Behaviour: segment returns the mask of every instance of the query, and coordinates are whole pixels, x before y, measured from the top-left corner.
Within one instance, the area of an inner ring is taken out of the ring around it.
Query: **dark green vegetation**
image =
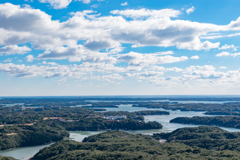
[[[211,150],[215,150],[219,151],[226,150],[234,150],[240,152],[240,132],[228,132],[219,128],[215,127],[199,126],[201,127],[188,128],[184,128],[178,129],[170,133],[164,133],[154,134],[153,137],[157,139],[166,139],[168,143],[169,142],[176,142],[183,143],[190,146],[197,146],[201,148],[205,148]]]
[[[211,111],[213,112],[209,111],[207,112],[206,112],[203,114],[210,115],[231,115],[240,116],[240,113],[238,112],[224,111]]]
[[[194,103],[185,104],[177,103],[159,102],[138,102],[133,104],[133,107],[137,107],[152,108],[162,108],[168,110],[172,110],[191,111],[208,111],[209,113],[213,113],[213,116],[216,112],[220,113],[224,113],[221,115],[226,115],[227,112],[230,115],[240,115],[238,112],[240,111],[240,103],[232,103],[216,104],[212,104]]]
[[[41,150],[34,156],[33,160],[43,160],[41,159],[49,160],[66,159],[77,160],[81,159],[102,160],[112,160],[119,159],[135,160],[139,159],[146,160],[155,160],[159,159],[168,160],[203,159],[212,159],[210,160],[217,159],[235,159],[239,159],[240,155],[238,151],[223,150],[219,151],[215,150],[211,150],[195,146],[191,146],[176,142],[167,143],[161,144],[155,139],[149,136],[141,135],[133,135],[125,132],[115,131],[110,131],[85,138],[82,143],[73,141],[61,141],[54,144]]]
[[[146,122],[141,122],[134,120],[130,119],[118,120],[108,120],[101,118],[90,118],[88,119],[80,119],[79,121],[75,122],[68,122],[54,121],[52,124],[53,127],[58,126],[63,126],[66,130],[73,131],[94,131],[111,129],[112,130],[137,130],[156,129],[161,129],[162,127],[161,123],[151,122],[144,123]]]
[[[185,117],[179,117],[171,120],[170,123],[175,123],[188,124],[205,125],[212,125],[225,127],[236,128],[240,129],[240,117],[238,116],[225,116],[207,117],[200,117],[196,116],[191,118]]]
[[[22,125],[18,126],[5,126],[0,128],[0,150],[4,150],[12,148],[14,148],[22,146],[30,146],[46,144],[52,142],[61,140],[65,137],[69,136],[68,130],[67,132],[63,127],[51,127],[48,125],[37,123],[37,124],[30,126],[26,126]]]
[[[0,160],[17,160],[11,157],[5,157],[0,155]]]
[[[61,140],[65,137],[68,137],[69,135],[68,131],[84,131],[113,130],[139,130],[154,129],[158,129],[162,128],[162,124],[155,122],[144,122],[144,117],[141,115],[162,114],[166,114],[169,112],[156,111],[130,112],[97,112],[92,109],[87,109],[79,107],[47,107],[28,109],[23,110],[18,106],[14,107],[0,107],[0,150],[4,150],[17,147],[24,146],[42,145],[43,144],[54,142]],[[123,115],[127,117],[123,119],[111,120],[106,119],[105,116],[123,116]]]
[[[152,111],[146,110],[148,111],[141,111],[133,112],[134,114],[139,115],[170,115],[170,113],[166,111]]]

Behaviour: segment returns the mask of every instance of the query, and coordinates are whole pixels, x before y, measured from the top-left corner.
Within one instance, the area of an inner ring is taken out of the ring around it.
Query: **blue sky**
[[[144,0],[135,1],[131,0],[123,1],[99,0],[1,0],[0,7],[0,96],[20,96],[99,95],[240,95],[240,73],[239,69],[240,47],[239,41],[240,31],[240,2],[236,0],[203,0],[199,1],[181,0],[173,0],[169,1],[157,0],[148,1]]]

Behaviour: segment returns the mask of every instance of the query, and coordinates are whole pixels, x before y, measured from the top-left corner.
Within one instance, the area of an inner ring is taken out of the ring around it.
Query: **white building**
[[[104,117],[105,119],[112,120],[123,119],[127,118],[127,117],[123,115],[124,116],[108,116]]]

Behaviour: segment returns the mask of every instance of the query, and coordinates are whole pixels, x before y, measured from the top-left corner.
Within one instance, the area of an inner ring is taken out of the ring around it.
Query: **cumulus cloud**
[[[113,41],[105,40],[88,40],[84,45],[85,47],[91,50],[95,50],[97,51],[102,49],[115,48],[119,46],[119,43]]]
[[[171,20],[170,17],[177,17],[181,12],[177,10],[170,9],[154,10],[143,9],[135,10],[121,10],[110,11],[115,16],[101,16],[90,9],[82,12],[71,13],[72,17],[65,21],[61,22],[57,20],[52,20],[51,16],[40,10],[28,8],[22,8],[17,5],[13,5],[9,3],[4,4],[0,4],[0,21],[4,23],[0,23],[0,32],[1,36],[0,41],[0,45],[13,45],[31,42],[33,49],[45,50],[45,52],[39,55],[38,58],[61,59],[72,59],[80,54],[106,49],[110,53],[119,49],[123,43],[129,43],[136,47],[147,46],[158,46],[163,47],[176,46],[180,49],[201,50],[207,50],[218,47],[219,43],[214,43],[207,41],[201,42],[199,37],[209,32],[222,30],[223,26],[180,20]],[[145,17],[144,19],[138,19],[130,21],[126,20],[124,17],[140,18]],[[84,46],[78,45],[78,41],[83,41],[85,42]]]
[[[175,67],[169,68],[163,68],[159,65],[164,64],[182,62],[188,60],[187,56],[173,56],[174,52],[170,51],[153,53],[122,52],[124,49],[124,44],[129,44],[133,47],[155,46],[160,47],[175,47],[179,49],[196,50],[209,50],[215,48],[221,49],[236,48],[234,45],[225,45],[220,47],[220,43],[202,40],[202,36],[222,36],[219,34],[211,34],[225,31],[240,30],[239,23],[239,19],[226,25],[218,25],[207,23],[194,22],[178,18],[182,11],[171,9],[150,10],[145,8],[139,9],[115,10],[110,12],[112,15],[101,16],[101,14],[91,10],[87,10],[79,12],[71,13],[69,18],[65,21],[53,20],[51,16],[40,10],[6,3],[0,5],[0,41],[0,45],[3,46],[0,50],[0,54],[24,54],[33,50],[43,50],[41,54],[34,56],[39,60],[45,60],[40,66],[19,66],[12,64],[8,66],[1,64],[4,69],[2,71],[14,76],[25,77],[22,75],[32,76],[55,77],[53,76],[70,77],[80,77],[89,73],[97,72],[106,73],[114,77],[121,77],[113,74],[120,72],[132,77],[148,77],[149,83],[160,82],[163,84],[169,82],[179,83],[189,81],[197,78],[201,79],[212,76],[203,76],[199,70],[204,70],[197,67],[193,69],[197,72],[185,72],[185,69]],[[71,62],[81,62],[76,66],[63,66],[46,61],[50,59],[67,59]],[[42,2],[51,4],[57,8],[65,7],[72,1],[59,1],[41,0]],[[176,77],[159,78],[164,72],[184,72],[184,76]],[[226,77],[227,74],[217,73],[215,67],[205,72],[212,72],[213,77]],[[240,53],[233,53],[223,52],[215,56],[236,56]],[[34,59],[33,55],[29,55],[25,58],[30,62]],[[36,74],[27,70],[31,67],[35,68]],[[31,43],[31,48],[22,45]],[[198,56],[192,56],[190,59],[198,59]],[[21,73],[18,74],[13,70],[14,68]],[[119,67],[123,62],[125,67]],[[89,0],[84,3],[91,3]],[[8,67],[13,68],[8,71]],[[100,77],[99,79],[105,79]]]
[[[134,74],[127,73],[126,76],[131,77],[137,77],[139,79],[147,79],[158,78],[156,77],[161,76],[165,73],[163,72],[149,71],[145,71],[147,72],[133,73]]]
[[[33,55],[30,55],[26,56],[27,63],[28,62],[33,62],[34,58]]]
[[[193,12],[194,12],[195,9],[193,5],[191,8],[187,9],[186,8],[186,13],[189,14]]]
[[[226,69],[226,67],[225,66],[221,66],[220,69]]]
[[[225,56],[229,56],[231,54],[228,52],[222,52],[216,55],[218,57]]]
[[[185,56],[178,57],[170,56],[171,55],[161,56],[162,53],[161,53],[143,54],[134,52],[130,52],[130,53],[119,55],[118,59],[119,61],[123,61],[128,62],[129,65],[141,66],[145,66],[159,64],[171,63],[185,61],[189,58]]]
[[[228,28],[232,29],[233,30],[239,30],[240,28],[240,16],[236,21],[232,21],[228,24]]]
[[[237,49],[238,48],[233,45],[230,45],[226,44],[218,48],[220,50],[233,49],[235,52]]]
[[[121,6],[125,6],[128,5],[128,2],[123,2],[125,3],[121,3]]]
[[[82,50],[82,46],[72,47],[74,48],[61,46],[59,47],[55,47],[54,49],[45,51],[43,54],[39,54],[37,58],[40,59],[65,59],[72,56],[77,56],[75,55],[82,54],[80,53],[84,50]]]
[[[92,1],[90,0],[79,0],[77,1],[82,1],[84,3],[88,4]]]
[[[224,51],[216,55],[216,57],[229,56],[235,57],[240,55],[240,53],[235,53],[229,54],[231,53],[227,52]]]
[[[110,75],[96,76],[91,77],[91,79],[96,79],[102,81],[104,81],[110,83],[116,83],[116,81],[119,81],[124,80],[123,76],[122,76],[119,74],[108,74]],[[119,82],[118,83],[119,85]]]
[[[164,52],[157,52],[158,55],[170,55],[175,53],[172,51],[166,51]]]
[[[53,65],[54,66],[55,65],[59,65],[57,63],[53,62],[49,62],[43,61],[42,64],[46,64]]]
[[[170,17],[179,17],[177,16],[181,14],[181,12],[180,11],[171,9],[154,10],[147,10],[149,9],[141,8],[143,9],[136,10],[132,9],[124,10],[114,10],[110,12],[110,13],[124,16],[136,19],[137,18],[153,17],[157,18]]]
[[[60,9],[65,8],[73,1],[71,0],[39,0],[40,3],[48,3],[55,9]]]
[[[11,45],[7,46],[0,48],[0,54],[10,55],[13,54],[24,54],[31,51],[31,50],[30,48],[26,46],[22,46],[20,47],[16,45]]]
[[[23,65],[18,65],[11,63],[4,64],[0,63],[0,72],[4,72],[13,76],[18,77],[22,77],[24,78],[41,76],[45,78],[58,77],[67,77],[80,78],[84,76],[85,75],[90,74],[94,72],[99,72],[104,74],[109,73],[113,73],[113,75],[111,76],[103,76],[103,79],[107,79],[107,78],[111,77],[111,79],[117,79],[121,80],[120,76],[116,76],[117,72],[123,72],[127,71],[123,68],[119,67],[115,67],[114,65],[102,63],[91,63],[85,62],[79,65],[73,64],[75,65],[38,65],[29,65],[29,66],[22,64]]]
[[[186,68],[183,73],[187,73],[192,75],[196,77],[197,78],[205,79],[218,78],[222,77],[224,74],[223,72],[219,72],[215,71],[217,69],[210,65],[205,65],[203,66],[191,66]]]
[[[191,59],[199,59],[200,57],[196,55],[197,56],[193,56],[189,58]]]

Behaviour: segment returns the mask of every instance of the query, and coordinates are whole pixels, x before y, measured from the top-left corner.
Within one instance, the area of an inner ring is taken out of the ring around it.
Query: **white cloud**
[[[3,61],[4,62],[12,62],[12,60],[13,59],[9,58]]]
[[[84,45],[85,47],[91,50],[93,50],[97,51],[102,49],[117,48],[119,45],[120,44],[114,41],[106,40],[98,40],[94,39],[96,40],[88,40]]]
[[[10,45],[8,46],[7,46],[0,48],[0,54],[10,55],[13,54],[24,54],[31,51],[31,49],[29,47],[25,46],[20,47],[16,45]]]
[[[129,4],[128,3],[127,1],[123,3],[121,3],[121,6],[125,6]]]
[[[145,71],[147,72],[133,73],[134,74],[127,73],[126,76],[131,77],[137,77],[139,79],[149,79],[156,78],[163,75],[165,73],[163,72],[149,71]]]
[[[207,34],[203,36],[199,37],[202,39],[215,39],[219,38],[230,37],[239,36],[240,34],[240,33],[226,34],[215,33],[217,34],[215,35]],[[232,30],[229,28],[227,28],[228,30]],[[226,30],[225,28],[225,32]]]
[[[181,14],[181,12],[180,11],[171,9],[154,10],[150,10],[144,8],[137,10],[132,9],[122,10],[114,10],[110,12],[110,13],[124,16],[129,17],[136,19],[136,18],[153,17],[157,18],[170,17],[179,17],[177,16]]]
[[[40,3],[48,3],[55,9],[60,9],[65,8],[73,1],[71,0],[39,0]]]
[[[218,57],[225,56],[229,56],[231,54],[228,52],[222,52],[216,55]]]
[[[200,57],[196,55],[194,56],[193,56],[189,59],[199,59]]]
[[[33,55],[28,55],[27,57],[26,55],[27,62],[33,62],[34,58]]]
[[[91,8],[97,8],[98,6],[98,4],[95,4],[91,5]]]
[[[226,69],[226,67],[225,66],[221,66],[220,69]]]
[[[235,52],[237,49],[238,48],[233,45],[230,45],[226,44],[218,48],[220,50],[233,49]]]
[[[122,76],[119,74],[111,74],[107,75],[99,76],[91,77],[91,79],[96,79],[102,81],[104,81],[110,83],[116,83],[116,80],[117,81],[124,80],[123,76]],[[119,84],[119,82],[117,83],[118,84]]]
[[[140,66],[146,66],[158,64],[172,63],[177,62],[185,61],[189,58],[185,56],[178,57],[174,57],[169,55],[165,56],[161,56],[162,53],[161,52],[159,53],[143,54],[134,52],[129,52],[131,53],[123,54],[119,55],[118,59],[119,61],[123,61],[128,62],[129,65]]]
[[[186,10],[187,15],[188,14],[192,13],[195,9],[193,5],[192,7]]]
[[[31,9],[32,7],[31,6],[27,4],[23,4],[23,7],[26,8]]]
[[[172,71],[177,72],[181,72],[184,70],[182,68],[174,67],[170,68],[166,68],[161,66],[152,66],[151,69],[155,71],[165,71],[163,72]]]
[[[63,77],[63,78],[57,81],[58,85],[62,85],[61,84],[66,82],[67,78],[65,77]]]
[[[88,4],[92,1],[90,0],[76,0],[78,1],[82,1],[84,3]]]
[[[240,55],[240,51],[239,53],[235,53],[229,54],[231,53],[227,52],[224,51],[216,55],[218,57],[227,56],[231,56],[235,57]]]
[[[174,52],[172,51],[166,51],[164,52],[157,52],[158,55],[167,55],[174,54]]]
[[[123,72],[127,71],[123,68],[119,67],[115,67],[115,66],[111,64],[97,63],[91,63],[85,62],[79,65],[73,64],[75,65],[50,65],[52,66],[44,65],[39,65],[41,66],[35,65],[31,65],[27,66],[23,64],[22,65],[18,65],[11,63],[4,64],[0,63],[0,72],[4,72],[13,76],[18,77],[26,77],[24,78],[32,77],[41,76],[45,78],[56,77],[67,77],[80,78],[84,76],[85,75],[90,74],[90,75],[94,72],[99,72],[104,74],[113,73],[113,75],[111,76],[103,76],[101,80],[105,78],[104,82],[108,78],[121,80],[120,76],[116,76],[117,72]]]
[[[43,61],[42,64],[46,64],[53,65],[54,66],[55,65],[59,65],[57,63],[53,62],[49,62]]]
[[[172,20],[168,17],[177,17],[181,12],[177,10],[170,9],[154,10],[149,10],[145,9],[135,10],[112,11],[111,13],[120,14],[124,16],[137,17],[148,17],[145,19],[128,21],[122,16],[101,16],[90,10],[80,12],[72,13],[70,18],[66,21],[60,22],[57,20],[52,20],[51,16],[37,9],[24,8],[8,3],[4,4],[0,4],[0,21],[5,23],[0,23],[0,32],[1,36],[0,41],[0,45],[8,45],[23,44],[29,42],[31,42],[33,49],[45,50],[45,52],[39,55],[38,58],[51,59],[71,59],[71,61],[77,57],[79,61],[82,54],[88,54],[92,51],[97,51],[103,49],[110,54],[115,51],[122,51],[121,44],[125,43],[129,43],[136,47],[145,46],[158,46],[163,47],[176,46],[180,49],[201,50],[207,50],[218,47],[219,43],[213,43],[208,41],[202,42],[200,41],[199,37],[211,31],[216,31],[221,30],[222,26],[181,20]],[[85,41],[84,46],[77,44],[79,40]],[[15,21],[15,19],[21,19],[21,21]]]
[[[114,15],[106,16],[102,16],[94,11],[90,10],[80,12],[72,13],[70,18],[65,21],[53,20],[51,16],[40,10],[29,8],[22,8],[18,6],[7,3],[5,4],[0,4],[0,21],[5,23],[0,23],[0,45],[8,48],[9,54],[17,53],[23,54],[29,51],[29,48],[20,47],[15,44],[23,44],[31,42],[32,49],[36,50],[38,49],[44,51],[36,56],[38,60],[59,59],[67,59],[71,62],[80,62],[81,66],[74,68],[82,73],[80,75],[75,72],[64,73],[59,75],[72,76],[77,77],[90,72],[112,73],[121,72],[128,73],[132,75],[136,72],[150,72],[145,70],[152,67],[158,68],[160,64],[174,63],[185,61],[189,58],[185,56],[171,56],[175,53],[171,51],[154,53],[140,53],[132,52],[125,54],[119,54],[125,49],[121,45],[127,42],[134,47],[150,46],[167,47],[175,46],[179,49],[198,50],[208,50],[214,48],[219,48],[220,42],[201,41],[201,36],[207,35],[208,33],[224,31],[230,28],[228,25],[218,25],[207,23],[192,22],[187,20],[176,19],[181,13],[181,11],[172,9],[152,10],[145,9],[131,10],[121,10],[110,11]],[[44,77],[58,76],[57,71],[46,74],[38,74]],[[122,61],[128,63],[128,66],[121,67],[117,67]],[[48,62],[42,66],[50,65],[57,68],[59,65]],[[34,57],[29,55],[25,58],[29,61],[33,61]],[[192,75],[186,76],[181,79],[191,79]],[[182,69],[176,68],[171,70],[181,72]],[[197,59],[197,56],[192,56],[191,59]],[[239,53],[235,53],[231,56],[237,56]],[[134,18],[129,21],[126,17]],[[163,79],[166,83],[170,79]],[[84,72],[81,67],[86,67]],[[71,69],[68,65],[64,67]],[[175,17],[174,20],[169,17]],[[156,71],[161,72],[161,69]],[[220,48],[224,48],[222,45]]]

